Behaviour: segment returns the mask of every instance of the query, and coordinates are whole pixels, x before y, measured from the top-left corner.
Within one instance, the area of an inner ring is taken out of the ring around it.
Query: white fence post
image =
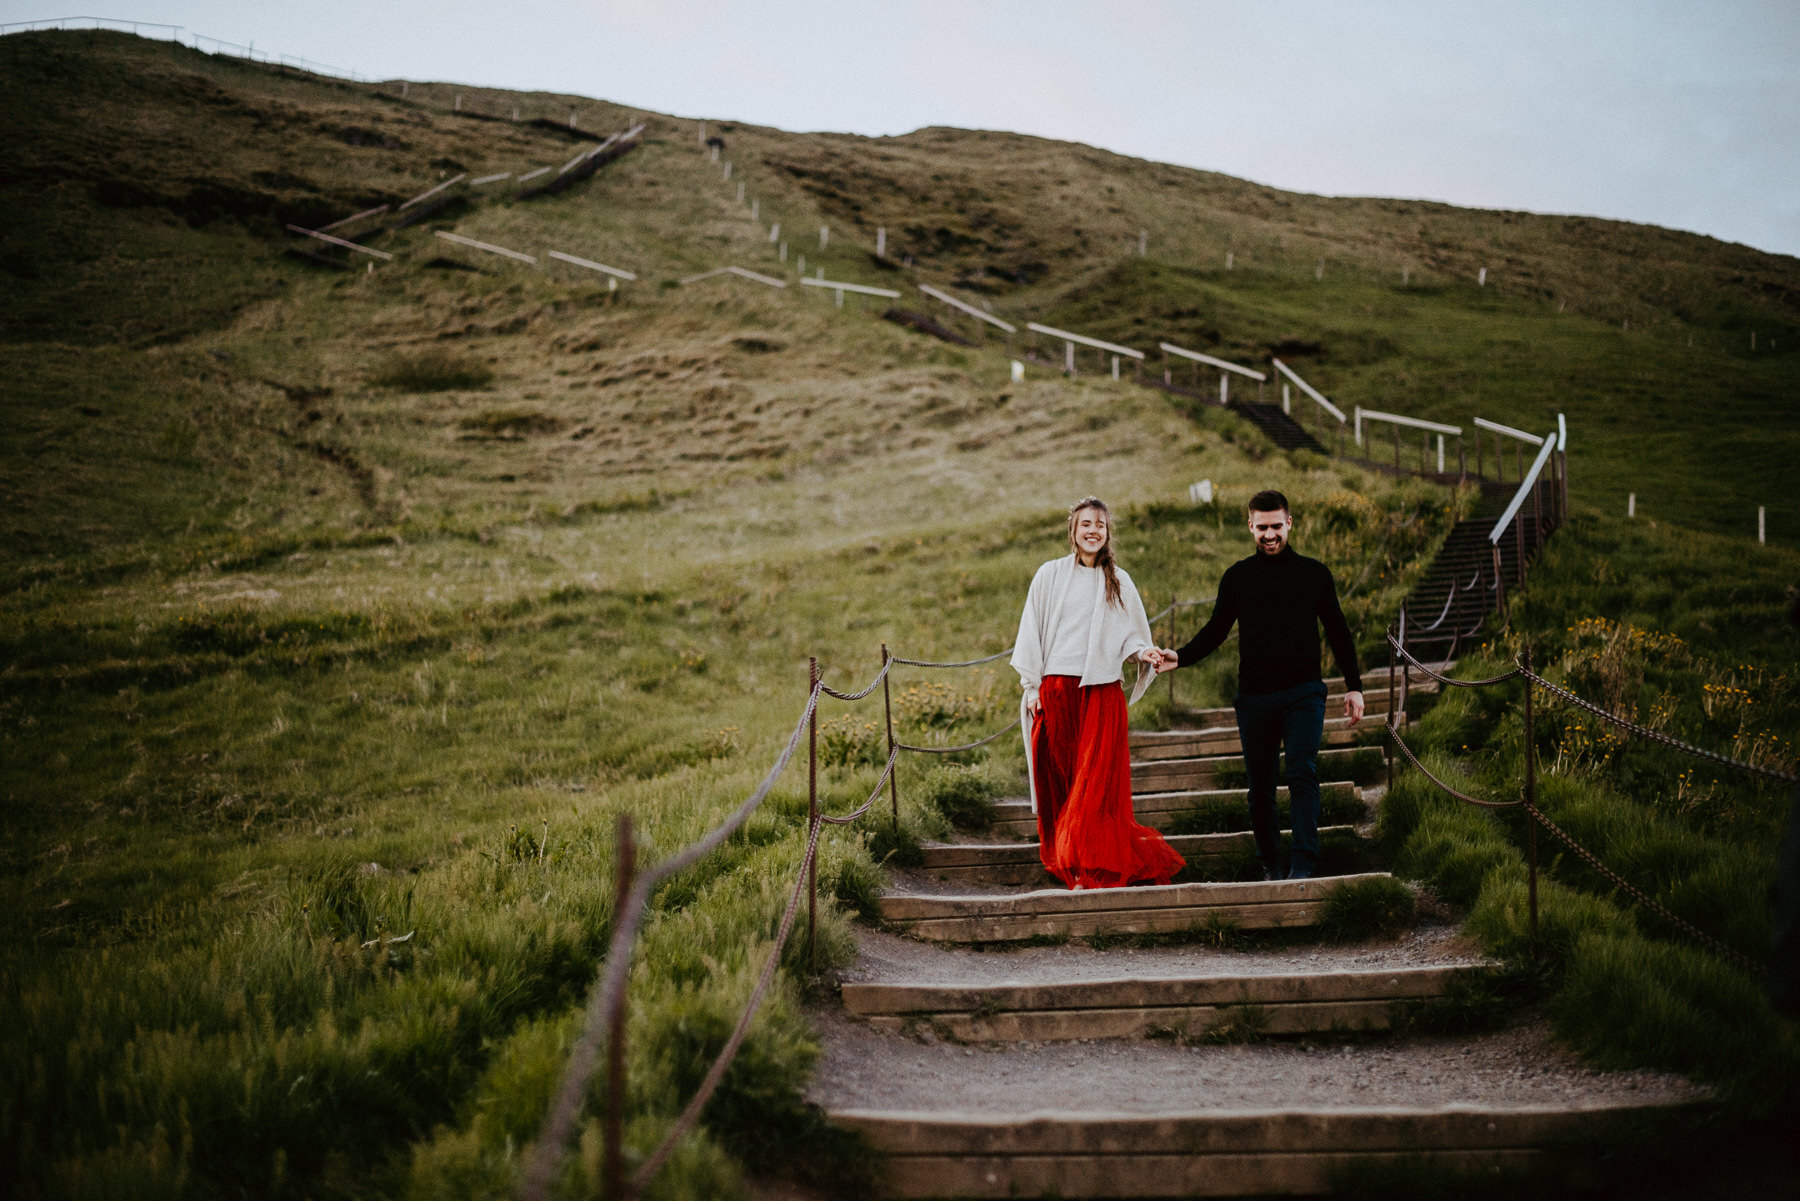
[[[1284,413],[1291,413],[1291,408],[1290,385],[1285,381],[1282,382],[1282,405]]]
[[[1759,544],[1766,544],[1766,506],[1759,506],[1758,511],[1758,540]]]
[[[885,226],[877,228],[876,253],[877,257],[885,257],[886,251],[886,235]]]
[[[1635,518],[1635,491],[1628,494],[1628,499],[1627,518]]]
[[[1223,407],[1229,404],[1229,375],[1221,371],[1219,385],[1219,391],[1220,393],[1219,402]]]
[[[821,224],[819,238],[819,246],[822,251],[828,247],[829,231],[828,225]]]

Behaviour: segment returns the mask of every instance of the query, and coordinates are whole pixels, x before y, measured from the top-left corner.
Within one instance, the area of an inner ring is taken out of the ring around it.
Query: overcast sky
[[[365,75],[573,92],[676,115],[738,119],[790,129],[897,134],[929,124],[1011,130],[1080,142],[1310,193],[1424,198],[1477,207],[1588,214],[1684,228],[1790,255],[1800,254],[1800,0],[1450,3],[1367,0],[1357,3],[998,0],[756,0],[516,0],[476,4],[461,0],[319,0],[288,4],[209,0],[0,0],[0,20],[15,22],[81,12],[184,26],[187,31],[343,67]]]

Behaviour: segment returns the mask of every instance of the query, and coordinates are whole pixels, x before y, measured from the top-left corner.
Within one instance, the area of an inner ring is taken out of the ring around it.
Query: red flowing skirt
[[[1039,695],[1042,708],[1032,727],[1033,770],[1042,863],[1066,887],[1094,888],[1168,883],[1186,862],[1156,831],[1135,822],[1132,802],[1126,700],[1119,683],[1081,687],[1078,677],[1054,675],[1044,678]]]

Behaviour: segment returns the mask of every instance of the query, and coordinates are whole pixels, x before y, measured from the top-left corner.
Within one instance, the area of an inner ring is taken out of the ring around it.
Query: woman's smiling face
[[[1084,565],[1091,566],[1096,555],[1107,545],[1109,530],[1106,511],[1091,507],[1080,511],[1076,516],[1075,527],[1075,540],[1078,556]]]

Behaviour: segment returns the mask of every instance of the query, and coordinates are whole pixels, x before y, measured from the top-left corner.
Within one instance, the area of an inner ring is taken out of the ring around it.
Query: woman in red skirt
[[[1113,562],[1108,509],[1098,498],[1086,497],[1069,512],[1070,555],[1041,565],[1030,587],[1012,660],[1023,684],[1022,716],[1042,860],[1047,870],[1070,889],[1167,883],[1186,863],[1158,833],[1134,821],[1122,662],[1130,658],[1139,664],[1133,702],[1144,692],[1161,657],[1153,642],[1142,602],[1128,575]]]

